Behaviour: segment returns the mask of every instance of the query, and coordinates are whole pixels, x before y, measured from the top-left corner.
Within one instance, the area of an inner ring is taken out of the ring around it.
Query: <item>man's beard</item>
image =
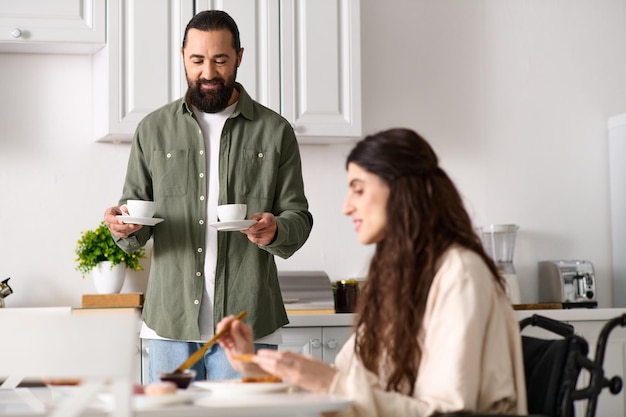
[[[227,107],[235,86],[236,68],[233,77],[226,81],[219,77],[209,80],[201,78],[195,82],[191,82],[188,77],[190,103],[205,113],[217,113],[222,111]],[[209,84],[218,85],[217,89],[203,91],[202,84]]]

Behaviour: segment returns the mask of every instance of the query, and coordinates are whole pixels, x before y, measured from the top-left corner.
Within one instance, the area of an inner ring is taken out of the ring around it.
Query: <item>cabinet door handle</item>
[[[321,346],[321,341],[318,339],[312,339],[310,342],[312,348],[315,349],[319,349]]]
[[[330,339],[327,343],[326,345],[328,349],[336,349],[338,345],[338,343],[336,339]]]
[[[16,39],[21,38],[23,33],[21,29],[17,28],[13,28],[10,33],[11,37]]]

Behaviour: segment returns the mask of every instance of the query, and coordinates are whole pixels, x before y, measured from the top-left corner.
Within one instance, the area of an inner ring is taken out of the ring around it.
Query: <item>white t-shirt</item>
[[[236,103],[217,113],[204,113],[192,105],[192,110],[200,126],[204,138],[208,170],[206,199],[207,208],[206,225],[217,221],[217,214],[216,210],[219,192],[219,180],[218,163],[221,134],[226,121],[234,111]],[[213,335],[213,312],[216,264],[217,260],[217,230],[212,227],[207,227],[205,250],[205,265],[204,269],[205,283],[200,312],[199,326],[201,335],[200,341],[210,339]],[[141,338],[164,339],[143,322],[141,332]]]

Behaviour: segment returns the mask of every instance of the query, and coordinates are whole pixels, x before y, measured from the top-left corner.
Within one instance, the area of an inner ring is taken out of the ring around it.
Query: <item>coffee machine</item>
[[[538,262],[539,276],[539,302],[554,302],[561,303],[564,308],[586,308],[597,307],[596,290],[596,283],[593,265],[589,261],[583,260],[548,260]]]

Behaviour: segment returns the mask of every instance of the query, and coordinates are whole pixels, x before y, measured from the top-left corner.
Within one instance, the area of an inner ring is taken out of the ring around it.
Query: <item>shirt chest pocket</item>
[[[275,194],[278,171],[279,156],[275,151],[261,150],[252,150],[248,149],[242,151],[242,161],[237,170],[240,174],[239,179],[242,180],[240,186],[240,191],[245,195],[263,200],[272,200]]]
[[[181,196],[187,193],[188,188],[190,164],[189,155],[189,150],[171,150],[169,151],[154,151],[152,163],[152,174],[155,197]]]

